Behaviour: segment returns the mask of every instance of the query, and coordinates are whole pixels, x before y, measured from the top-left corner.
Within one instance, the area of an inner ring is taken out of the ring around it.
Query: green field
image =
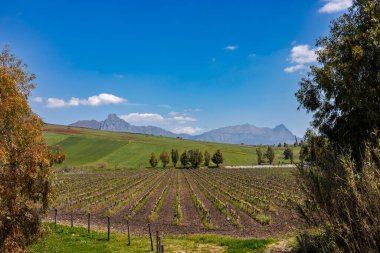
[[[148,135],[112,132],[52,125],[45,125],[45,130],[44,135],[47,142],[50,146],[58,145],[62,147],[63,151],[66,155],[66,160],[63,165],[76,166],[98,166],[105,163],[109,169],[119,168],[139,168],[148,167],[150,154],[154,151],[159,157],[159,153],[165,150],[169,151],[173,148],[178,149],[180,153],[184,150],[200,149],[201,151],[207,150],[211,153],[218,149],[222,150],[225,160],[224,165],[248,165],[257,164],[256,151],[257,147],[244,145],[237,145],[214,143]],[[284,163],[289,163],[289,160],[283,160],[283,154],[284,148],[275,147],[276,158],[273,164]],[[298,161],[299,147],[294,147],[293,151],[296,163]],[[266,146],[261,148],[265,152]]]
[[[71,228],[66,226],[49,224],[51,233],[46,237],[30,247],[30,251],[35,253],[50,252],[100,252],[104,253],[111,252],[134,252],[150,252],[150,244],[148,236],[132,235],[131,240],[131,246],[127,245],[128,240],[126,234],[116,233],[112,233],[110,242],[106,240],[107,236],[107,232],[93,232],[88,236],[86,228],[76,227]],[[273,244],[276,240],[266,239],[242,239],[211,235],[172,236],[167,235],[162,237],[162,244],[165,245],[165,252],[222,252],[227,253],[250,252],[262,252],[269,244]]]

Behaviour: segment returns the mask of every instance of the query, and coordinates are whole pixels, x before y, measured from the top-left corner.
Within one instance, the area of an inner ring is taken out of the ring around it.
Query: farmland
[[[173,148],[178,149],[180,152],[184,150],[200,149],[201,151],[208,150],[211,154],[218,149],[222,150],[225,161],[224,165],[246,165],[257,164],[256,149],[258,147],[243,145],[235,145],[195,141],[147,135],[111,132],[87,129],[53,125],[45,125],[44,130],[44,135],[47,142],[50,146],[58,145],[62,147],[63,151],[66,155],[66,160],[62,166],[85,166],[98,167],[99,164],[105,164],[108,169],[126,169],[144,168],[149,166],[149,157],[152,151],[158,154],[164,150],[169,151]],[[284,147],[275,147],[274,149],[276,156],[273,164],[284,163],[289,163],[289,160],[283,160],[283,155]],[[299,147],[292,147],[294,155],[295,162],[298,162]],[[261,150],[265,151],[264,145]]]
[[[106,217],[110,217],[113,228],[125,232],[127,219],[135,234],[147,234],[147,223],[151,223],[154,229],[169,234],[211,234],[258,237],[259,238],[276,236],[294,231],[302,225],[293,210],[293,205],[300,197],[291,175],[294,169],[289,168],[251,169],[147,169],[104,172],[100,171],[83,173],[75,172],[58,174],[59,183],[58,190],[59,194],[52,206],[57,209],[57,217],[59,221],[70,222],[72,216],[74,224],[87,224],[87,215],[91,212],[91,222],[95,225],[104,227],[107,223]],[[53,209],[48,216],[52,219],[54,215]]]

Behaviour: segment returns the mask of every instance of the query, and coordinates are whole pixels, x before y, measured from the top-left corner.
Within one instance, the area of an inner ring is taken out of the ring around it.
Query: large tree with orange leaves
[[[28,104],[28,98],[34,86],[33,81],[36,77],[27,71],[25,65],[11,53],[7,47],[0,54],[0,242],[1,252],[24,252],[27,245],[34,241],[41,233],[41,216],[47,212],[52,193],[53,176],[51,155],[44,141],[43,134],[43,122],[37,115],[32,112]]]

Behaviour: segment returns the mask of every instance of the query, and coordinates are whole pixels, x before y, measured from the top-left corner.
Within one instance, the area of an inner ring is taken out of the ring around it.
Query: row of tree
[[[257,162],[260,166],[263,162],[264,164],[264,159],[268,159],[266,160],[270,163],[268,164],[273,164],[275,157],[276,156],[274,150],[271,146],[269,146],[264,154],[260,147],[256,149],[257,158]],[[283,153],[285,161],[286,160],[290,160],[290,163],[294,163],[294,158],[293,151],[291,148],[287,147],[284,151]]]
[[[184,169],[189,166],[193,168],[199,168],[202,164],[207,167],[211,165],[211,160],[217,167],[224,162],[223,154],[219,149],[211,156],[207,150],[203,153],[198,149],[186,151],[185,149],[180,156],[177,149],[172,149],[170,154],[166,151],[161,152],[159,158],[164,168],[169,165],[171,160],[173,166],[176,168],[179,161]],[[156,154],[152,152],[149,161],[151,167],[155,168],[158,164],[158,160]]]

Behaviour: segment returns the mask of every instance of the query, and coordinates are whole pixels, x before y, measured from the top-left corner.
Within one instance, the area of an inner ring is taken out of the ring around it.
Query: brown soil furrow
[[[157,220],[156,223],[159,223],[168,225],[172,224],[173,219],[174,215],[174,206],[176,194],[176,189],[177,171],[172,171],[171,175],[170,175],[172,182],[165,199]]]
[[[157,199],[160,195],[167,184],[168,183],[171,176],[171,172],[170,172],[163,178],[162,179],[161,185],[157,188],[153,194],[150,194],[146,203],[136,215],[132,218],[131,223],[135,224],[137,223],[141,224],[142,223],[146,223],[146,224],[150,222],[150,217],[152,209]]]
[[[190,191],[187,189],[184,176],[183,171],[180,171],[179,178],[179,186],[180,190],[181,202],[183,213],[183,215],[182,224],[188,226],[201,227],[203,226],[201,220],[200,220],[198,212],[192,202],[191,197]]]
[[[230,230],[235,228],[230,224],[225,215],[216,208],[206,197],[203,192],[199,189],[197,185],[194,181],[191,174],[190,176],[189,172],[186,176],[189,182],[192,186],[194,190],[198,197],[210,212],[211,220],[212,224],[216,227],[213,228],[220,230]]]

